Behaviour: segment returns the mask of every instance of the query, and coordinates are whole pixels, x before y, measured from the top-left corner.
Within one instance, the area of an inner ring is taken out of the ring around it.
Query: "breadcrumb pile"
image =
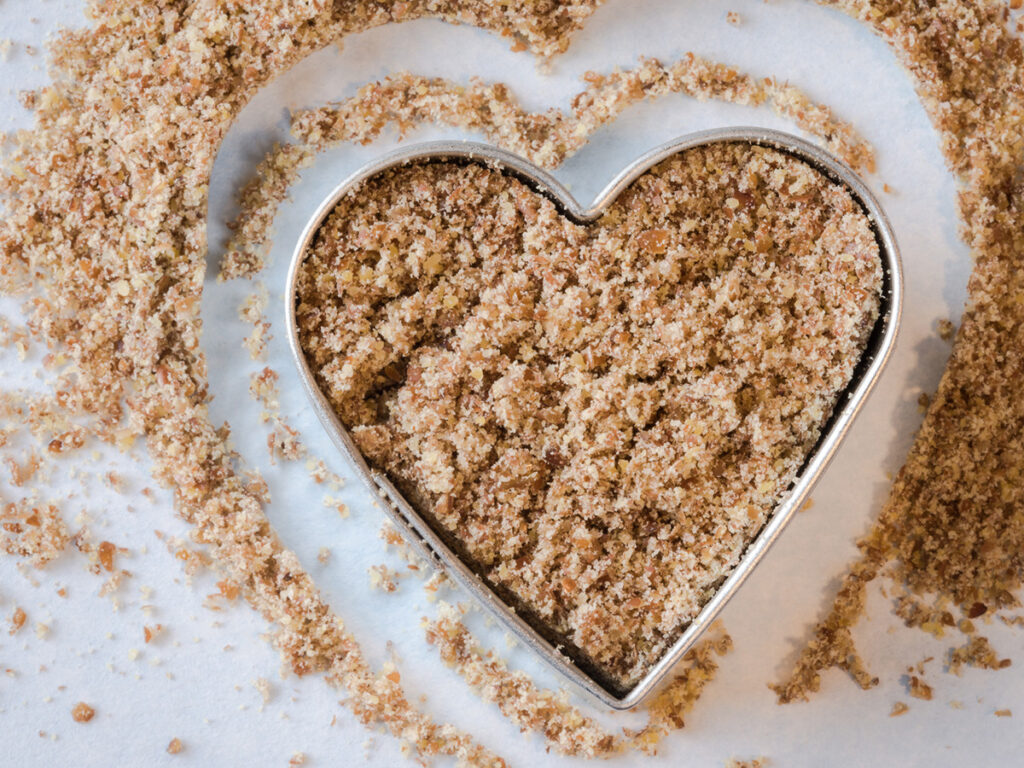
[[[553,639],[625,690],[654,664],[726,577],[793,481],[857,365],[878,316],[883,268],[871,223],[847,190],[796,158],[745,143],[721,143],[682,152],[645,173],[591,226],[573,224],[549,200],[515,179],[479,164],[420,163],[385,172],[347,194],[318,229],[296,281],[296,319],[300,343],[319,385],[361,450],[486,578]]]
[[[70,540],[67,528],[58,508],[51,504],[31,505],[28,501],[23,501],[0,504],[0,550],[8,554],[14,554],[27,558],[36,568],[41,568],[61,554]]]

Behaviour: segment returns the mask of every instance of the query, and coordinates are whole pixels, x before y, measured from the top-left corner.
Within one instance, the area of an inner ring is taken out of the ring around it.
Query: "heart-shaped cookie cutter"
[[[648,151],[613,179],[587,209],[581,206],[561,183],[523,158],[487,145],[468,141],[444,141],[419,144],[389,154],[365,166],[345,179],[325,200],[310,219],[294,250],[285,290],[287,337],[304,387],[323,426],[406,540],[423,555],[436,563],[513,632],[525,644],[572,681],[610,707],[624,711],[640,703],[689,651],[768,550],[823,472],[869,394],[893,350],[901,316],[902,271],[897,244],[889,222],[877,199],[852,169],[822,149],[790,134],[766,129],[742,127],[697,132]],[[691,148],[720,142],[753,144],[772,148],[806,162],[832,180],[845,186],[869,217],[878,243],[884,275],[879,317],[852,378],[839,397],[817,443],[807,457],[797,479],[744,552],[738,564],[668,650],[637,684],[626,691],[587,665],[566,655],[549,632],[528,622],[494,592],[446,543],[447,535],[437,532],[403,497],[385,475],[369,466],[316,383],[300,345],[295,315],[297,273],[318,228],[344,195],[362,182],[392,167],[415,163],[443,161],[478,162],[516,177],[553,201],[565,217],[582,224],[594,222],[634,180],[665,159]]]

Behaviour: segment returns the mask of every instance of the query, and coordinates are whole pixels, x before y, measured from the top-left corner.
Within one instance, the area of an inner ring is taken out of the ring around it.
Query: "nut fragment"
[[[71,714],[74,721],[80,723],[85,723],[91,721],[95,714],[95,710],[89,705],[79,701],[71,710]]]

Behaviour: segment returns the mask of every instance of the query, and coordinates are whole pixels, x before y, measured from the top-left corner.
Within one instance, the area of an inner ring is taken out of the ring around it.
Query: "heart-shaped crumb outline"
[[[361,169],[339,185],[312,216],[294,251],[285,294],[288,337],[300,376],[319,418],[338,447],[350,459],[366,485],[407,540],[446,569],[448,573],[545,660],[604,703],[616,709],[627,709],[639,703],[689,650],[767,550],[804,499],[834,453],[885,364],[894,344],[901,314],[902,276],[898,250],[891,228],[876,198],[850,169],[824,151],[788,134],[753,127],[699,132],[657,148],[634,162],[609,184],[589,208],[584,209],[555,179],[521,158],[485,145],[468,142],[433,142],[395,152]],[[542,624],[528,622],[500,597],[453,551],[449,534],[434,529],[404,498],[384,474],[370,467],[318,385],[300,344],[296,312],[299,269],[319,228],[344,195],[363,182],[396,166],[439,160],[482,163],[517,178],[552,201],[563,216],[579,225],[594,222],[639,177],[666,158],[693,148],[721,142],[751,144],[772,148],[807,163],[832,181],[845,187],[867,215],[878,245],[882,270],[882,284],[879,315],[859,362],[788,493],[784,494],[760,532],[750,541],[738,563],[673,644],[636,684],[628,689],[581,658],[562,654],[557,638]]]

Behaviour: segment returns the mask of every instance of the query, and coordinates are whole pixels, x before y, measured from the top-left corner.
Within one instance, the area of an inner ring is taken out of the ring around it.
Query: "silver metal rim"
[[[747,126],[698,132],[667,143],[641,156],[613,179],[586,209],[557,180],[520,156],[480,143],[465,141],[426,142],[388,154],[352,173],[330,194],[311,217],[294,250],[287,278],[285,314],[289,345],[304,388],[317,415],[338,449],[347,457],[366,486],[407,541],[422,555],[440,566],[532,650],[586,692],[613,709],[624,710],[638,705],[672,670],[706,630],[770,548],[830,462],[892,353],[902,314],[903,275],[898,247],[889,221],[875,196],[851,168],[820,148],[797,137],[777,131]],[[382,474],[371,469],[317,385],[300,347],[295,316],[295,293],[297,273],[314,234],[341,198],[359,183],[392,167],[418,162],[451,159],[478,161],[520,177],[541,193],[553,200],[566,215],[579,222],[593,222],[638,177],[666,158],[697,146],[723,142],[748,143],[770,147],[803,160],[848,188],[870,218],[878,241],[886,280],[873,345],[866,349],[861,363],[867,362],[841,395],[829,427],[806,462],[798,478],[725,581],[665,654],[632,689],[621,695],[591,677],[503,602],[444,542]]]

